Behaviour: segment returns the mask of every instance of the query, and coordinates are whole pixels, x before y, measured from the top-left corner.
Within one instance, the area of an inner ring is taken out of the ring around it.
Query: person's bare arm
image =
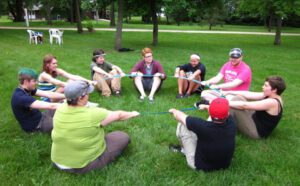
[[[223,78],[224,77],[223,74],[219,73],[217,75],[210,79],[206,81],[202,81],[202,85],[208,85],[215,84],[221,81]]]
[[[260,100],[264,98],[265,98],[265,96],[263,92],[259,92],[243,91],[223,91],[221,92],[225,95],[237,95],[242,96],[247,99],[250,100]]]
[[[236,79],[230,82],[219,84],[211,85],[210,88],[215,89],[227,89],[234,88],[238,86],[243,83],[243,81],[239,79]]]
[[[114,111],[110,112],[108,116],[102,121],[101,120],[101,125],[104,126],[108,125],[113,122],[116,121],[120,121],[130,119],[130,118],[138,116],[141,113],[134,111],[130,112],[124,111]]]
[[[62,104],[60,103],[51,103],[37,100],[33,102],[30,106],[30,108],[39,109],[51,110],[55,110],[58,109],[56,108]]]
[[[185,125],[186,125],[186,118],[189,116],[187,115],[181,111],[177,110],[173,108],[168,111],[173,114],[174,118],[179,122]]]
[[[265,110],[267,111],[272,109],[273,108],[278,106],[278,104],[276,100],[272,99],[263,99],[265,100],[255,101],[250,101],[252,102],[244,101],[230,101],[229,104],[231,108],[233,108],[245,110],[254,110],[258,111],[261,110]]]
[[[52,99],[65,99],[65,95],[60,93],[47,91],[37,90],[36,94],[34,95],[41,97],[46,97]]]
[[[89,82],[90,84],[94,83],[92,81],[78,75],[75,75],[67,72],[61,69],[57,69],[57,73],[63,77],[64,77],[71,80],[79,80]]]
[[[50,75],[44,72],[40,75],[40,81],[45,81],[50,83],[61,87],[65,87],[67,83],[59,80],[55,78],[54,78]]]

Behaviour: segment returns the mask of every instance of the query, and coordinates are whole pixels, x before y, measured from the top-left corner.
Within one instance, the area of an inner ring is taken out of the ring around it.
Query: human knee
[[[119,73],[114,69],[110,71],[110,74],[115,75],[117,75]]]
[[[235,95],[237,96],[233,96],[231,99],[231,101],[246,101],[246,100],[243,96],[239,95]]]
[[[186,75],[184,71],[182,70],[180,70],[179,75],[181,76],[185,76]]]

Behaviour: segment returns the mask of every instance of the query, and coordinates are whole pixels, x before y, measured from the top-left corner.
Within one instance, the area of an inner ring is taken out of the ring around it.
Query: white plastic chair
[[[32,40],[35,44],[38,44],[38,37],[35,33],[35,32],[31,30],[27,30],[27,31],[29,35],[29,42],[31,45]]]
[[[61,31],[57,29],[49,29],[50,42],[52,45],[53,41],[53,38],[56,39],[56,43],[60,44],[59,45],[63,44],[63,36],[62,38],[63,34],[63,31]]]

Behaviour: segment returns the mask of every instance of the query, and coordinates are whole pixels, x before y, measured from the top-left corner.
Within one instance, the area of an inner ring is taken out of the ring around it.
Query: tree
[[[115,39],[115,47],[114,47],[117,51],[121,48],[122,42],[122,34],[123,18],[123,2],[124,4],[123,0],[118,0],[118,14],[117,25]]]
[[[24,4],[23,0],[14,0],[16,1],[7,0],[8,6],[9,11],[13,17],[14,22],[23,22],[24,20],[23,13],[24,15],[23,6],[23,2]]]
[[[180,26],[180,22],[190,19],[188,17],[188,11],[189,11],[191,7],[188,5],[190,5],[190,1],[186,0],[164,0],[165,12],[167,17],[173,19],[176,23],[179,27]]]
[[[225,13],[224,8],[224,4],[223,0],[217,0],[213,1],[202,1],[202,3],[200,7],[199,8],[201,12],[204,12],[203,18],[208,22],[209,26],[209,30],[211,30],[213,26],[220,23],[223,24],[224,17]]]
[[[157,0],[150,0],[150,7],[152,19],[153,29],[153,36],[152,45],[155,46],[158,44],[158,25],[157,10]]]
[[[115,19],[115,10],[114,6],[115,8],[115,4],[114,0],[111,0],[110,9],[110,25],[111,27],[115,27],[116,26]]]
[[[281,43],[281,32],[283,19],[284,19],[289,15],[287,14],[295,13],[300,16],[300,0],[241,0],[240,3],[240,10],[246,12],[257,14],[263,17],[270,17],[270,19],[275,19],[276,23],[276,32],[274,41],[274,45],[280,45]],[[270,28],[270,23],[269,25],[269,30]]]
[[[80,3],[79,1],[81,0],[73,0],[73,2],[75,9],[75,14],[77,26],[77,31],[78,33],[82,33],[83,31],[82,23],[81,22],[80,7]]]

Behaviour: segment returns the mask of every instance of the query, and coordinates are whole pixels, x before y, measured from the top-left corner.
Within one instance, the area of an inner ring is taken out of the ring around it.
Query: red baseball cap
[[[211,103],[209,107],[209,113],[213,121],[222,121],[226,119],[229,115],[229,103],[227,99],[223,98],[215,98]]]

